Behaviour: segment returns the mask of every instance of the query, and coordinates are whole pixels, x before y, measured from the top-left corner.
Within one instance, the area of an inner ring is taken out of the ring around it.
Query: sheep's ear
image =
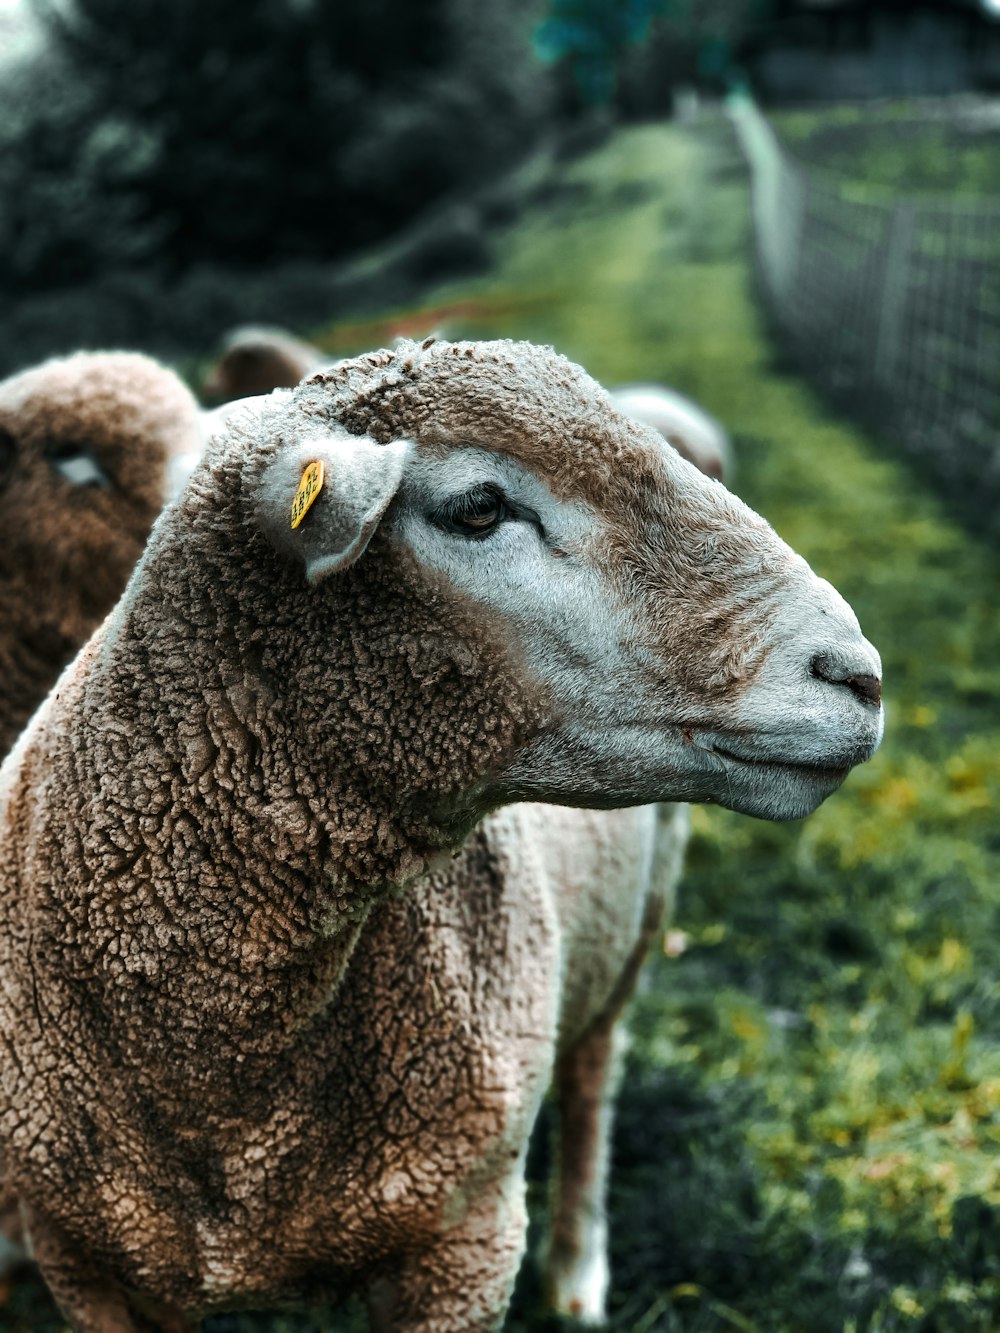
[[[324,433],[304,442],[275,461],[264,476],[259,512],[261,521],[277,548],[296,554],[304,562],[307,579],[314,583],[351,565],[363,554],[382,516],[397,491],[412,444],[400,440],[382,446],[368,438]]]

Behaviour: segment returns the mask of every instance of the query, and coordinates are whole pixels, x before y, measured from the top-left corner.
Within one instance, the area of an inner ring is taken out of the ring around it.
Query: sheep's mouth
[[[833,765],[810,764],[739,754],[717,744],[706,748],[707,752],[736,765],[765,772],[779,772],[822,783],[834,782],[839,784],[845,779],[851,770],[851,764]]]

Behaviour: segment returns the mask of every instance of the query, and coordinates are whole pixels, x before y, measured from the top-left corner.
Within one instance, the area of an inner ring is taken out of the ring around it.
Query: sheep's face
[[[664,449],[637,432],[634,465],[620,487],[608,487],[599,506],[591,496],[556,497],[543,478],[513,458],[472,447],[413,453],[405,468],[396,503],[386,520],[389,535],[482,612],[478,623],[498,628],[523,659],[532,685],[542,683],[553,701],[549,726],[531,741],[503,779],[512,795],[590,805],[620,805],[656,799],[713,800],[755,814],[788,818],[807,813],[839,785],[851,767],[872,754],[880,738],[883,718],[876,694],[880,665],[847,605],[751,511]]]
[[[773,819],[806,815],[876,748],[881,737],[880,664],[849,607],[748,508],[677,455],[655,431],[622,415],[594,382],[542,348],[458,345],[404,362],[405,374],[395,373],[391,353],[366,363],[388,373],[373,393],[347,393],[336,417],[369,439],[341,436],[330,456],[331,492],[342,489],[303,537],[288,533],[281,543],[299,548],[315,580],[358,560],[378,525],[380,539],[365,557],[410,581],[416,605],[443,607],[442,624],[466,623],[468,651],[506,654],[528,697],[547,699],[541,722],[496,771],[478,776],[497,799],[533,799],[599,807],[675,799],[714,802]],[[314,446],[308,442],[286,460],[285,498]],[[296,391],[297,407],[310,392],[330,381],[323,375]],[[329,377],[352,385],[350,362]]]
[[[73,596],[107,609],[120,592],[166,496],[168,464],[172,454],[199,441],[196,405],[175,376],[141,356],[130,354],[81,354],[67,359],[51,361],[0,384],[0,526],[4,530],[7,577],[25,581],[34,596],[51,594],[53,586],[70,586]]]

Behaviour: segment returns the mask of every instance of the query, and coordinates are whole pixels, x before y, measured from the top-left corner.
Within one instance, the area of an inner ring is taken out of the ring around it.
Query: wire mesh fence
[[[766,118],[749,98],[739,97],[732,105],[732,117],[750,167],[758,278],[767,307],[792,355],[814,378],[908,452],[922,459],[972,518],[994,534],[1000,532],[1000,198],[874,197],[858,182],[801,164],[782,146]]]

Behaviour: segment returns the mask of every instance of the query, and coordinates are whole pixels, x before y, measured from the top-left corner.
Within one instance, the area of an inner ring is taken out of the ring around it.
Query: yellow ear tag
[[[318,460],[308,464],[302,476],[291,510],[291,529],[297,528],[321,492],[324,482],[325,471],[323,462]]]

